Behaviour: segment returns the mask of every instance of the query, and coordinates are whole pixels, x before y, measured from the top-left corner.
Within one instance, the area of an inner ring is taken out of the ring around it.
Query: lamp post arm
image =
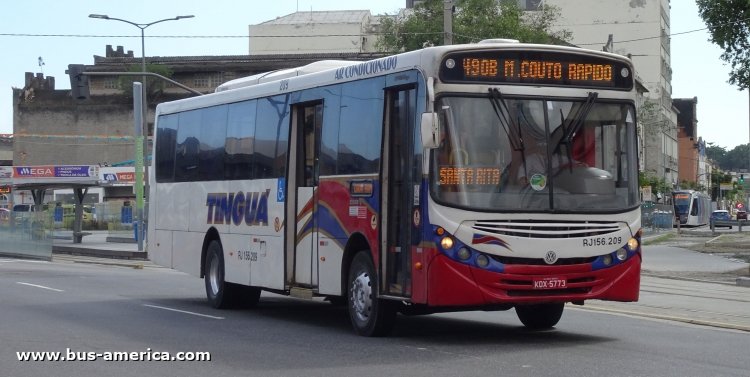
[[[81,75],[94,76],[110,76],[114,75],[127,76],[151,76],[156,77],[171,83],[194,94],[199,95],[205,95],[198,91],[184,85],[178,82],[158,74],[151,72],[82,72]]]
[[[106,15],[94,14],[90,14],[88,18],[95,18],[108,20],[112,20],[124,22],[137,27],[142,30],[152,25],[166,21],[177,20],[188,18],[193,18],[193,15],[179,16],[159,20],[148,23],[137,23],[127,20],[119,18],[114,17],[110,17]]]

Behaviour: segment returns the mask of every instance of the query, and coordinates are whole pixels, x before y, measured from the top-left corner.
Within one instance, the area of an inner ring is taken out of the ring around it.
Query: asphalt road
[[[344,308],[325,303],[264,294],[258,309],[239,311],[218,311],[205,304],[202,280],[162,268],[139,269],[65,262],[0,261],[0,376],[144,376],[151,375],[208,376],[495,376],[746,376],[750,366],[748,333],[569,307],[555,330],[531,333],[522,327],[513,312],[471,312],[400,318],[393,334],[387,338],[363,338],[352,334]],[[18,361],[18,351],[65,352],[69,350],[80,354],[118,352],[210,352],[211,361]]]

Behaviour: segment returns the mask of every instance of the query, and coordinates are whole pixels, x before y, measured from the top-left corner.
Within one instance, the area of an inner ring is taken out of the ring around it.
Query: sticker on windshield
[[[532,188],[536,191],[540,191],[546,188],[546,176],[542,174],[533,174],[530,180],[530,184]]]

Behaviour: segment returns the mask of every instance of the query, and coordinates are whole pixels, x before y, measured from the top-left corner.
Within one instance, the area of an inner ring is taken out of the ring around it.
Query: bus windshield
[[[504,98],[492,94],[488,97],[445,96],[439,99],[436,108],[440,109],[443,122],[443,135],[441,143],[432,155],[431,174],[431,195],[441,204],[475,210],[498,211],[527,211],[598,212],[630,209],[637,205],[637,165],[634,106],[628,102],[597,101],[595,92],[579,100],[543,98]]]

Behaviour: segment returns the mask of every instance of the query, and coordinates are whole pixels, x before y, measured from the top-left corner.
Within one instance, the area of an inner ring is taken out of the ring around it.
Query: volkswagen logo
[[[555,252],[553,251],[548,251],[545,256],[544,259],[545,262],[550,265],[554,264],[557,260],[558,258]]]

